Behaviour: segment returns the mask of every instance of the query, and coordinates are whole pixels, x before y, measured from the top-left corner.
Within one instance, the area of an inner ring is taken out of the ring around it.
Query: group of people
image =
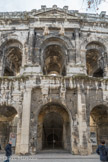
[[[100,143],[100,144],[97,149],[96,152],[99,156],[100,154],[100,161],[103,162],[108,162],[108,147],[106,147],[105,142],[103,139]],[[5,149],[6,153],[7,160],[3,161],[5,162],[9,162],[9,159],[12,154],[12,142],[10,141],[7,145]],[[0,144],[0,148],[1,150],[1,146]]]

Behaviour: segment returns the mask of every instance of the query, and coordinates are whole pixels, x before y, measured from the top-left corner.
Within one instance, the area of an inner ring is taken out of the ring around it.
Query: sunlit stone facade
[[[62,9],[55,5],[51,8],[46,8],[46,6],[42,6],[40,10],[34,10],[27,12],[0,13],[0,93],[0,142],[3,149],[9,140],[12,140],[13,149],[15,149],[16,154],[35,154],[43,150],[62,150],[67,151],[73,154],[87,155],[93,153],[99,143],[100,139],[105,139],[108,144],[108,15],[107,17],[103,11],[100,15],[80,13],[78,11],[68,10],[67,5]]]

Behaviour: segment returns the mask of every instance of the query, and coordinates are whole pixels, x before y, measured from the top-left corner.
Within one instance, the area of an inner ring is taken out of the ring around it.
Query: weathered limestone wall
[[[70,152],[72,152],[75,154],[88,154],[92,151],[90,139],[90,114],[92,109],[96,106],[101,104],[103,105],[107,105],[107,101],[104,92],[104,88],[102,89],[100,94],[100,80],[96,81],[92,80],[91,78],[85,77],[78,77],[72,79],[66,77],[63,81],[61,77],[57,79],[56,78],[56,77],[51,76],[53,77],[43,77],[39,79],[41,87],[39,88],[39,84],[38,83],[38,88],[35,88],[32,93],[32,99],[31,104],[32,102],[31,113],[31,127],[30,133],[31,149],[32,151],[32,147],[34,147],[33,151],[35,154],[35,151],[39,151],[38,149],[42,148],[42,139],[41,135],[43,117],[40,118],[41,124],[39,124],[38,119],[38,115],[39,113],[46,104],[50,103],[63,104],[66,108],[66,109],[70,114],[69,113],[71,120],[71,139],[72,143]],[[60,99],[60,91],[61,84],[62,82],[65,90],[66,88],[65,94]],[[107,80],[102,82],[103,87],[105,87]],[[40,88],[44,86],[44,89]],[[38,141],[37,138],[41,138]],[[79,78],[82,80],[80,81],[79,82]],[[33,141],[34,139],[34,143],[33,145]],[[82,109],[81,107],[82,104]]]
[[[0,141],[3,147],[5,145],[3,137],[4,136],[8,142],[11,133],[15,133],[16,137],[16,144],[15,149],[17,154],[34,154],[46,147],[49,141],[49,145],[53,142],[54,146],[58,147],[58,143],[56,141],[60,143],[60,147],[74,154],[78,154],[85,155],[90,154],[95,150],[100,139],[105,138],[106,142],[108,142],[108,120],[107,122],[108,114],[108,46],[107,48],[108,40],[108,17],[103,11],[100,15],[79,13],[78,11],[70,11],[66,5],[62,10],[55,5],[51,8],[47,8],[44,6],[39,10],[34,10],[27,12],[0,13],[0,92]],[[97,144],[93,145],[91,138],[91,133],[95,133],[97,139]],[[52,131],[58,129],[54,135],[56,138],[52,140],[52,135],[47,130],[51,128]],[[12,128],[7,135],[3,128]],[[57,117],[57,121],[55,121],[55,117]],[[50,125],[51,121],[54,125]],[[102,130],[103,134],[99,131]],[[52,119],[50,114],[50,112],[52,115]],[[62,140],[60,141],[60,135]],[[62,133],[58,132],[61,130]]]
[[[91,153],[90,132],[90,114],[92,109],[97,106],[101,105],[103,110],[103,105],[108,106],[107,99],[107,79],[102,80],[100,79],[95,80],[89,77],[84,76],[68,77],[63,78],[54,76],[36,76],[38,77],[29,76],[27,79],[27,77],[16,79],[14,81],[15,89],[12,83],[13,83],[13,79],[10,78],[9,80],[2,78],[1,82],[2,92],[1,94],[6,94],[7,85],[11,85],[11,90],[13,86],[13,90],[11,91],[10,100],[13,96],[13,107],[17,109],[18,114],[17,135],[16,152],[24,154],[30,152],[35,153],[41,149],[38,148],[42,148],[42,137],[40,140],[40,135],[42,135],[42,124],[40,129],[39,121],[43,120],[43,117],[39,119],[39,114],[43,107],[49,103],[52,104],[57,104],[63,106],[67,112],[69,116],[68,121],[69,119],[70,126],[69,135],[71,143],[69,147],[69,151],[75,154],[87,154]],[[8,106],[10,102],[9,99],[7,103],[3,102],[7,100],[5,95],[2,99],[2,105]],[[27,139],[25,142],[25,132]],[[15,94],[15,92],[17,86],[17,90]],[[24,103],[25,105],[25,111],[24,108]],[[26,109],[28,105],[28,110]],[[4,82],[5,79],[7,82]],[[6,89],[5,91],[4,86]],[[30,131],[29,129],[30,126]]]

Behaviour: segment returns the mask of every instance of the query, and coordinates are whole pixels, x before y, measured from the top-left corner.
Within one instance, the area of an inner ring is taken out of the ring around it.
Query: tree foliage
[[[102,2],[103,1],[105,2],[106,0],[86,0],[87,2],[88,9],[91,9],[92,8],[96,10],[99,10],[99,6]]]

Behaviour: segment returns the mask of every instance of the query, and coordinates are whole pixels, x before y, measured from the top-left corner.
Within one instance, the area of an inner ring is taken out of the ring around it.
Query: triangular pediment
[[[76,14],[74,14],[70,13],[63,10],[55,9],[49,9],[51,10],[40,11],[33,14],[34,17],[47,18],[66,18],[67,17],[68,18],[75,19],[78,17],[74,15]]]

